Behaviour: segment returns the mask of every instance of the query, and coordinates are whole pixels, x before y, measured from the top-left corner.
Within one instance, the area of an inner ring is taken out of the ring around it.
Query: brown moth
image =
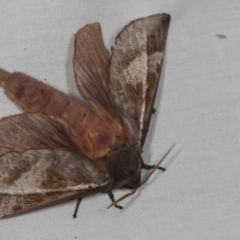
[[[78,31],[75,37],[73,64],[77,88],[86,101],[82,102],[31,77],[19,72],[10,73],[0,68],[0,83],[8,97],[22,108],[26,112],[0,119],[0,218],[12,216],[70,199],[80,199],[85,196],[98,192],[104,192],[108,193],[114,205],[120,208],[115,202],[112,192],[114,188],[131,188],[135,191],[141,184],[141,168],[149,169],[158,167],[145,165],[141,157],[142,149],[147,133],[151,117],[162,66],[164,49],[171,16],[167,14],[158,14],[133,21],[119,33],[112,48],[112,55],[110,61],[103,42],[100,24],[96,22],[85,26]]]

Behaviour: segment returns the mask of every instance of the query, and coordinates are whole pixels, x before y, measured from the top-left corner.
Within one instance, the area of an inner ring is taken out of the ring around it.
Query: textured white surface
[[[240,239],[240,133],[239,129],[240,121],[240,1],[236,0],[205,1],[149,0],[95,1],[73,0],[67,1],[37,0],[11,1],[0,1],[0,66],[10,71],[22,71],[73,95],[77,95],[72,68],[73,43],[74,33],[85,24],[96,21],[101,22],[106,46],[110,49],[116,35],[129,21],[156,13],[165,12],[171,14],[172,18],[166,48],[165,61],[160,86],[156,100],[156,112],[152,119],[151,126],[145,146],[144,156],[147,162],[155,163],[173,143],[177,143],[164,165],[168,170],[164,173],[156,173],[144,187],[133,197],[121,203],[125,208],[122,212],[117,209],[106,209],[110,201],[106,195],[100,194],[86,198],[82,201],[77,219],[72,219],[75,201],[57,205],[17,217],[0,221],[0,239],[7,240],[17,239],[21,240],[36,239],[41,240],[92,239],[158,239],[211,240]],[[0,94],[0,117],[21,112],[18,108],[8,100],[1,89]],[[216,38],[216,34],[225,34],[227,39]],[[115,191],[116,197],[120,196],[126,191]]]

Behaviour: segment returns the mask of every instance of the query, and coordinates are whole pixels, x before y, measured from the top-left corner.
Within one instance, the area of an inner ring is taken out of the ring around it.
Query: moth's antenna
[[[139,187],[135,188],[129,193],[128,193],[125,195],[121,197],[115,201],[110,205],[107,207],[109,208],[115,205],[124,199],[134,194],[138,188],[147,182],[147,181],[150,177],[160,165],[170,152],[174,146],[175,144],[172,145],[172,146],[163,157],[158,163],[157,166],[156,164],[152,170],[141,183]]]

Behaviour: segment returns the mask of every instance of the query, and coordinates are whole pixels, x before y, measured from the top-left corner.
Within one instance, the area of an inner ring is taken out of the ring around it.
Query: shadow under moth
[[[110,61],[104,45],[100,26],[98,22],[87,25],[80,29],[75,36],[73,63],[76,85],[84,101],[76,99],[20,72],[10,73],[0,68],[0,86],[5,89],[6,95],[23,109],[24,113],[16,115],[5,117],[0,120],[0,219],[31,211],[46,206],[71,199],[79,199],[78,204],[82,197],[99,192],[107,193],[115,206],[122,208],[116,203],[132,193],[147,180],[141,182],[141,169],[163,169],[159,165],[149,166],[144,163],[141,156],[151,117],[162,66],[164,49],[171,16],[167,14],[157,14],[130,22],[116,37],[115,44],[112,48],[112,55]],[[134,190],[115,202],[112,190],[116,188],[129,188]]]

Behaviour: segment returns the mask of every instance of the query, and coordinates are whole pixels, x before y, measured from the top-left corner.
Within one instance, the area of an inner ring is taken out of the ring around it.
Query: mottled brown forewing
[[[161,72],[164,50],[170,19],[170,15],[166,14],[159,14],[136,20],[132,22],[123,29],[116,38],[115,42],[115,46],[112,47],[112,55],[110,69],[110,82],[109,84],[111,100],[117,113],[120,117],[125,127],[130,130],[130,131],[136,139],[143,146],[148,129],[151,116],[156,93]]]
[[[60,149],[44,149],[42,150],[28,150],[22,153],[12,152],[0,157],[0,218],[7,217],[30,211],[68,199],[80,197],[91,194],[95,192],[99,192],[102,187],[109,183],[109,179],[105,178],[98,170],[91,160],[80,154]]]

